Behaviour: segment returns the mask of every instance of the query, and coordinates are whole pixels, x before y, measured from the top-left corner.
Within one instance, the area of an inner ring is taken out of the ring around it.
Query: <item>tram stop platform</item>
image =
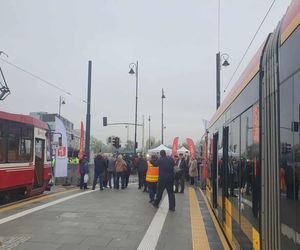
[[[79,249],[83,250],[90,249],[117,250],[142,249],[175,250],[204,249],[229,249],[221,230],[209,210],[208,205],[201,190],[195,190],[187,184],[184,193],[176,193],[176,212],[169,211],[166,191],[159,208],[153,207],[149,200],[148,193],[137,189],[137,184],[131,182],[126,190],[107,189],[100,191],[99,189],[82,191],[77,188],[72,188],[52,193],[16,204],[0,208],[0,249],[17,249],[44,250],[53,249],[72,250]]]

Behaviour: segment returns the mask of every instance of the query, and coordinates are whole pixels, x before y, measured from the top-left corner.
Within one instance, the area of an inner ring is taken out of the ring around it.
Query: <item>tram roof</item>
[[[294,0],[290,5],[284,17],[283,18],[281,28],[281,44],[283,44],[287,39],[299,25],[300,23],[300,0]]]
[[[32,125],[36,127],[44,129],[48,129],[49,128],[47,123],[44,122],[33,117],[26,115],[9,113],[7,112],[0,111],[0,119],[2,119],[17,122]]]

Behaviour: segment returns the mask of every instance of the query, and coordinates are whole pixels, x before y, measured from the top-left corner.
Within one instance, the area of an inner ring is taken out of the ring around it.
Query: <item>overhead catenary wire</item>
[[[7,64],[29,75],[34,78],[35,78],[48,85],[56,89],[61,91],[66,94],[75,98],[85,103],[87,103],[86,100],[84,100],[80,98],[73,95],[72,94],[71,92],[67,91],[64,89],[60,87],[56,84],[49,82],[51,81],[46,80],[39,76],[11,62],[2,58],[0,58],[0,60],[1,60]]]
[[[253,42],[257,35],[259,31],[267,17],[273,6],[276,0],[273,0],[273,1],[270,6],[264,17],[255,33],[248,46],[243,55],[236,68],[229,81],[224,89],[224,94],[232,81],[236,73],[244,59]]]
[[[66,90],[47,80],[46,80],[39,76],[11,62],[2,58],[0,58],[0,60],[1,60],[7,64],[29,75],[34,78],[35,78],[48,85],[70,96],[71,96],[79,101],[85,103],[83,104],[87,104],[87,100],[85,100],[79,97],[72,94],[71,92],[67,91]],[[94,116],[98,116],[98,114],[96,113],[92,113]],[[1,52],[4,54],[4,52],[0,51]]]

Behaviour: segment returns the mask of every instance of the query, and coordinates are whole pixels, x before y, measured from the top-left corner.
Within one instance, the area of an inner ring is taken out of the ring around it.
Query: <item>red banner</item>
[[[189,148],[191,158],[195,158],[195,146],[193,140],[191,138],[187,138],[187,144]]]
[[[84,126],[82,120],[81,122],[80,137],[80,146],[79,153],[78,157],[80,161],[83,157],[84,153]],[[80,175],[80,164],[78,164],[78,166],[77,173],[79,177]]]
[[[179,137],[175,137],[173,141],[172,154],[173,159],[176,154],[177,154],[178,146]]]
[[[65,146],[61,146],[59,147],[58,147],[57,151],[57,155],[58,157],[62,157],[62,158],[66,157],[66,151],[67,151]]]
[[[82,159],[82,158],[84,154],[84,126],[82,120],[81,122],[80,137],[80,143],[79,154],[78,158],[81,159]]]

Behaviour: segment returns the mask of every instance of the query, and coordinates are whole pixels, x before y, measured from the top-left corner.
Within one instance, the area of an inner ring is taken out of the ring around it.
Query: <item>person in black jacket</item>
[[[93,185],[92,189],[95,190],[95,187],[98,179],[99,177],[100,189],[101,190],[103,190],[103,174],[104,172],[107,168],[107,162],[101,154],[99,154],[95,157],[94,162],[95,166],[94,171],[94,178]]]
[[[160,153],[161,158],[157,160],[151,161],[151,164],[158,166],[159,166],[159,171],[158,188],[157,195],[155,201],[153,202],[153,206],[157,208],[162,198],[162,195],[164,191],[164,189],[166,189],[168,193],[169,205],[169,210],[171,211],[175,211],[175,197],[174,193],[173,188],[174,177],[173,176],[175,163],[173,159],[170,157],[166,156],[166,154],[165,150],[161,150]]]
[[[138,157],[137,163],[138,177],[139,181],[139,185],[138,189],[142,189],[140,188],[144,187],[143,193],[144,192],[148,191],[147,190],[146,176],[147,168],[147,162],[145,158],[140,155]]]
[[[178,173],[175,174],[175,193],[178,193],[178,188],[180,183],[181,188],[180,191],[180,193],[184,193],[184,186],[185,178],[185,174],[188,168],[187,169],[187,164],[183,156],[183,154],[179,154],[179,158],[176,162],[176,164],[179,168],[180,169]]]

